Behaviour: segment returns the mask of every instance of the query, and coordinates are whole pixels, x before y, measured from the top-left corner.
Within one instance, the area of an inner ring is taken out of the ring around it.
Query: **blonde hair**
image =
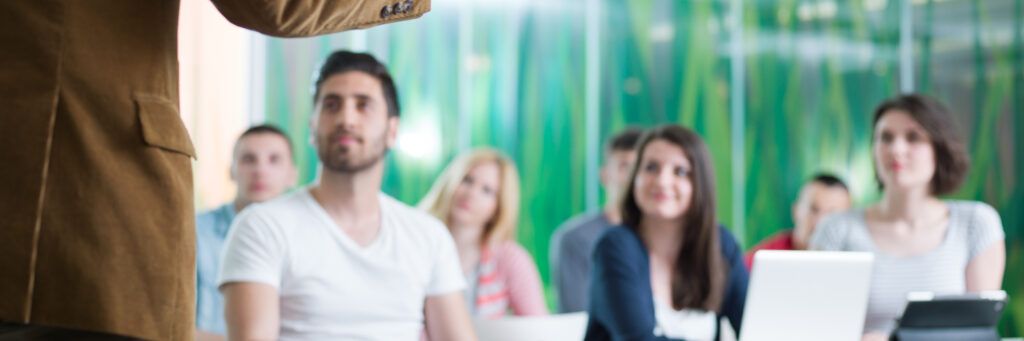
[[[513,239],[518,221],[519,204],[520,194],[518,173],[514,162],[499,151],[489,148],[478,148],[461,154],[447,166],[425,197],[419,202],[418,207],[439,219],[450,229],[450,215],[454,192],[473,167],[490,162],[495,163],[499,168],[500,176],[497,207],[493,217],[485,225],[481,240],[481,246],[488,245],[494,245],[500,242]]]

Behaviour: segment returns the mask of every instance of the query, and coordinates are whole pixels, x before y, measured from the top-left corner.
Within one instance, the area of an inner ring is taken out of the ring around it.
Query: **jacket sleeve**
[[[601,339],[606,336],[612,340],[671,340],[666,338],[653,336],[656,322],[648,271],[644,271],[648,265],[642,245],[628,230],[611,230],[600,238],[593,253],[593,275],[590,286],[590,323],[601,327],[588,326],[587,340]]]
[[[734,331],[739,334],[742,323],[749,280],[749,273],[745,264],[744,264],[742,251],[738,243],[734,237],[727,229],[720,227],[720,243],[724,261],[728,267],[727,283],[725,295],[721,308],[721,315],[727,318]]]
[[[212,0],[217,9],[229,21],[238,26],[257,31],[264,34],[281,37],[295,37],[310,36],[331,33],[357,28],[365,28],[386,23],[416,18],[421,16],[430,10],[430,0]]]

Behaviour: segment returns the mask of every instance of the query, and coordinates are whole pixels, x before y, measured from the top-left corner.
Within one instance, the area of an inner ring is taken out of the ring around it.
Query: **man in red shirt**
[[[793,219],[795,224],[795,228],[785,230],[770,237],[754,247],[746,254],[745,259],[748,268],[752,268],[754,253],[760,250],[806,250],[811,236],[819,220],[827,215],[847,210],[851,207],[852,201],[848,188],[843,181],[831,174],[820,173],[807,182],[801,190],[797,201],[792,208]]]

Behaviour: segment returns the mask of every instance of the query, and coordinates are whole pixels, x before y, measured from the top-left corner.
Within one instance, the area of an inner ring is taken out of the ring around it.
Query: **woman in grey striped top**
[[[811,249],[841,251],[867,251],[876,254],[865,326],[865,340],[884,340],[895,326],[895,321],[902,313],[908,291],[930,291],[940,293],[958,293],[1000,289],[1005,263],[1004,233],[998,213],[989,205],[979,202],[942,200],[937,197],[954,192],[962,182],[969,168],[969,158],[949,110],[936,100],[922,95],[913,94],[896,97],[881,104],[874,112],[872,150],[876,176],[883,193],[881,201],[867,207],[831,216],[821,221],[811,241]]]

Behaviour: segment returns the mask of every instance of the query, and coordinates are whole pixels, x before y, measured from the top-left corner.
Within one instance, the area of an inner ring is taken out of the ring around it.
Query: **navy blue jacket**
[[[585,340],[672,340],[662,336],[654,336],[653,331],[656,325],[655,311],[650,280],[648,251],[639,236],[631,230],[620,226],[609,230],[601,236],[595,247],[592,258],[593,265],[589,290],[590,304],[588,308],[589,317]],[[720,226],[719,231],[720,248],[724,262],[728,268],[725,294],[717,319],[727,318],[735,331],[739,333],[745,302],[749,276],[743,261],[742,250],[730,232]]]

